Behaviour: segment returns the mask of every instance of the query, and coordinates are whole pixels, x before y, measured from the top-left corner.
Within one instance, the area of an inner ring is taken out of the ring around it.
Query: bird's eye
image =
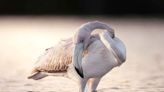
[[[83,40],[79,41],[82,43],[85,41]]]

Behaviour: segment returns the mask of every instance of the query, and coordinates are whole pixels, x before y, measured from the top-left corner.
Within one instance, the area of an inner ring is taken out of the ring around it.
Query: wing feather
[[[67,71],[68,67],[68,66],[72,61],[72,47],[73,49],[72,43],[72,39],[68,38],[70,39],[60,41],[59,44],[54,47],[53,47],[46,49],[44,54],[38,58],[38,60],[35,65],[33,69],[32,73],[39,72],[47,72],[51,73],[62,72]]]

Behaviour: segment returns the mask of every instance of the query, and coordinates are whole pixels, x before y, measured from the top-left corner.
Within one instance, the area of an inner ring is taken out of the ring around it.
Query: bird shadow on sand
[[[115,87],[111,87],[107,88],[103,88],[96,91],[99,92],[108,92],[113,90],[114,92],[114,90],[117,91],[122,89],[123,88]]]

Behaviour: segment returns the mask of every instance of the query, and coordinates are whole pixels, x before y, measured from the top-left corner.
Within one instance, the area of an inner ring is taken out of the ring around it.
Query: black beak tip
[[[112,38],[115,38],[115,34],[113,34]]]
[[[77,72],[81,78],[84,78],[83,72],[80,72],[79,69],[78,70],[75,66],[76,73]]]

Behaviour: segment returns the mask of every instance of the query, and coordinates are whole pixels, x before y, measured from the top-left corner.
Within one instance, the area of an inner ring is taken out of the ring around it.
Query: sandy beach
[[[43,79],[36,81],[32,80],[28,80],[27,77],[34,64],[39,56],[43,53],[45,49],[55,45],[59,40],[66,38],[71,37],[79,26],[84,23],[90,21],[94,20],[98,20],[110,24],[115,30],[116,36],[120,38],[125,44],[127,48],[127,59],[125,63],[119,67],[115,68],[103,77],[98,87],[98,92],[164,92],[164,19],[152,18],[127,18],[97,17],[78,17],[74,16],[68,17],[62,17],[58,16],[54,17],[46,16],[42,17],[34,16],[24,17],[19,16],[15,17],[7,16],[1,16],[0,19],[0,82],[0,92],[77,92],[78,88],[75,82],[66,78],[60,77],[47,77]]]

